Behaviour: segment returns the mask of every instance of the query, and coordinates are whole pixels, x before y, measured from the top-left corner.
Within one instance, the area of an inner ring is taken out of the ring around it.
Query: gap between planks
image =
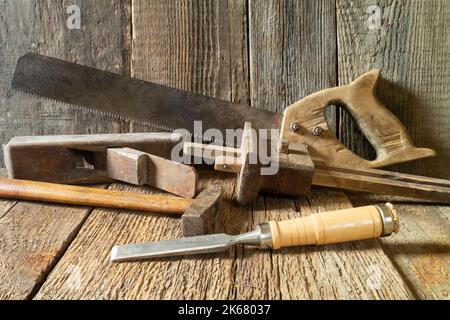
[[[66,241],[60,251],[56,254],[46,270],[43,273],[40,279],[42,279],[41,281],[37,281],[36,283],[24,300],[33,300],[36,295],[47,280],[49,275],[57,265],[69,248],[72,242],[74,241],[82,227],[94,209],[92,206],[91,208],[87,209],[85,216],[75,228]]]

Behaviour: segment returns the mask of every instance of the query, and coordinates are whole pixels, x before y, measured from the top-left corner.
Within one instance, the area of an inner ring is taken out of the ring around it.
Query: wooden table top
[[[110,249],[115,244],[174,238],[181,236],[181,223],[179,217],[110,209],[104,209],[4,200],[0,200],[0,299],[7,299],[411,299],[449,298],[450,280],[450,254],[449,229],[450,207],[412,203],[398,204],[401,220],[401,233],[388,238],[317,247],[303,247],[283,249],[277,252],[248,247],[237,247],[225,253],[137,262],[113,263],[109,261]],[[253,204],[246,207],[236,207],[230,199],[234,190],[234,179],[231,175],[202,171],[200,183],[201,189],[220,180],[225,184],[225,197],[215,227],[217,232],[237,233],[249,230],[259,223],[267,220],[297,217],[321,211],[343,208],[385,200],[372,196],[357,194],[347,195],[341,191],[316,189],[308,197],[292,198],[262,195]],[[108,188],[141,192],[158,192],[151,189],[112,183]]]

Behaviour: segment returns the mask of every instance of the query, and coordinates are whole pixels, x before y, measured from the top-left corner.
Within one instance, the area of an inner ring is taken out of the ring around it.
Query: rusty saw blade
[[[216,128],[224,134],[226,129],[233,129],[242,128],[246,121],[251,122],[254,129],[267,128],[280,128],[282,116],[276,113],[188,92],[165,86],[136,79],[33,53],[27,53],[18,60],[11,84],[11,88],[25,94],[38,96],[128,120],[132,120],[149,125],[153,131],[172,131],[176,129],[187,129],[192,135],[194,127],[194,121],[202,121],[202,131],[212,128]]]

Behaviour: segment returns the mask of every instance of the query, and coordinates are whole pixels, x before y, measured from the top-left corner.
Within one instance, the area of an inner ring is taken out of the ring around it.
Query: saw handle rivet
[[[322,134],[323,130],[321,127],[314,127],[312,131],[313,135],[316,136],[320,136]]]
[[[290,126],[291,131],[293,132],[297,132],[299,131],[301,127],[299,123],[297,122],[293,122]]]

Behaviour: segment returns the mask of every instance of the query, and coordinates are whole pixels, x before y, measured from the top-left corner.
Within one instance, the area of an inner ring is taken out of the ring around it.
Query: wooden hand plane
[[[182,135],[173,133],[132,133],[128,134],[67,135],[54,136],[15,137],[3,147],[7,170],[10,178],[67,184],[79,184],[108,182],[116,180],[137,185],[148,185],[189,199],[195,196],[198,175],[193,167],[169,160],[173,147],[182,141]]]

